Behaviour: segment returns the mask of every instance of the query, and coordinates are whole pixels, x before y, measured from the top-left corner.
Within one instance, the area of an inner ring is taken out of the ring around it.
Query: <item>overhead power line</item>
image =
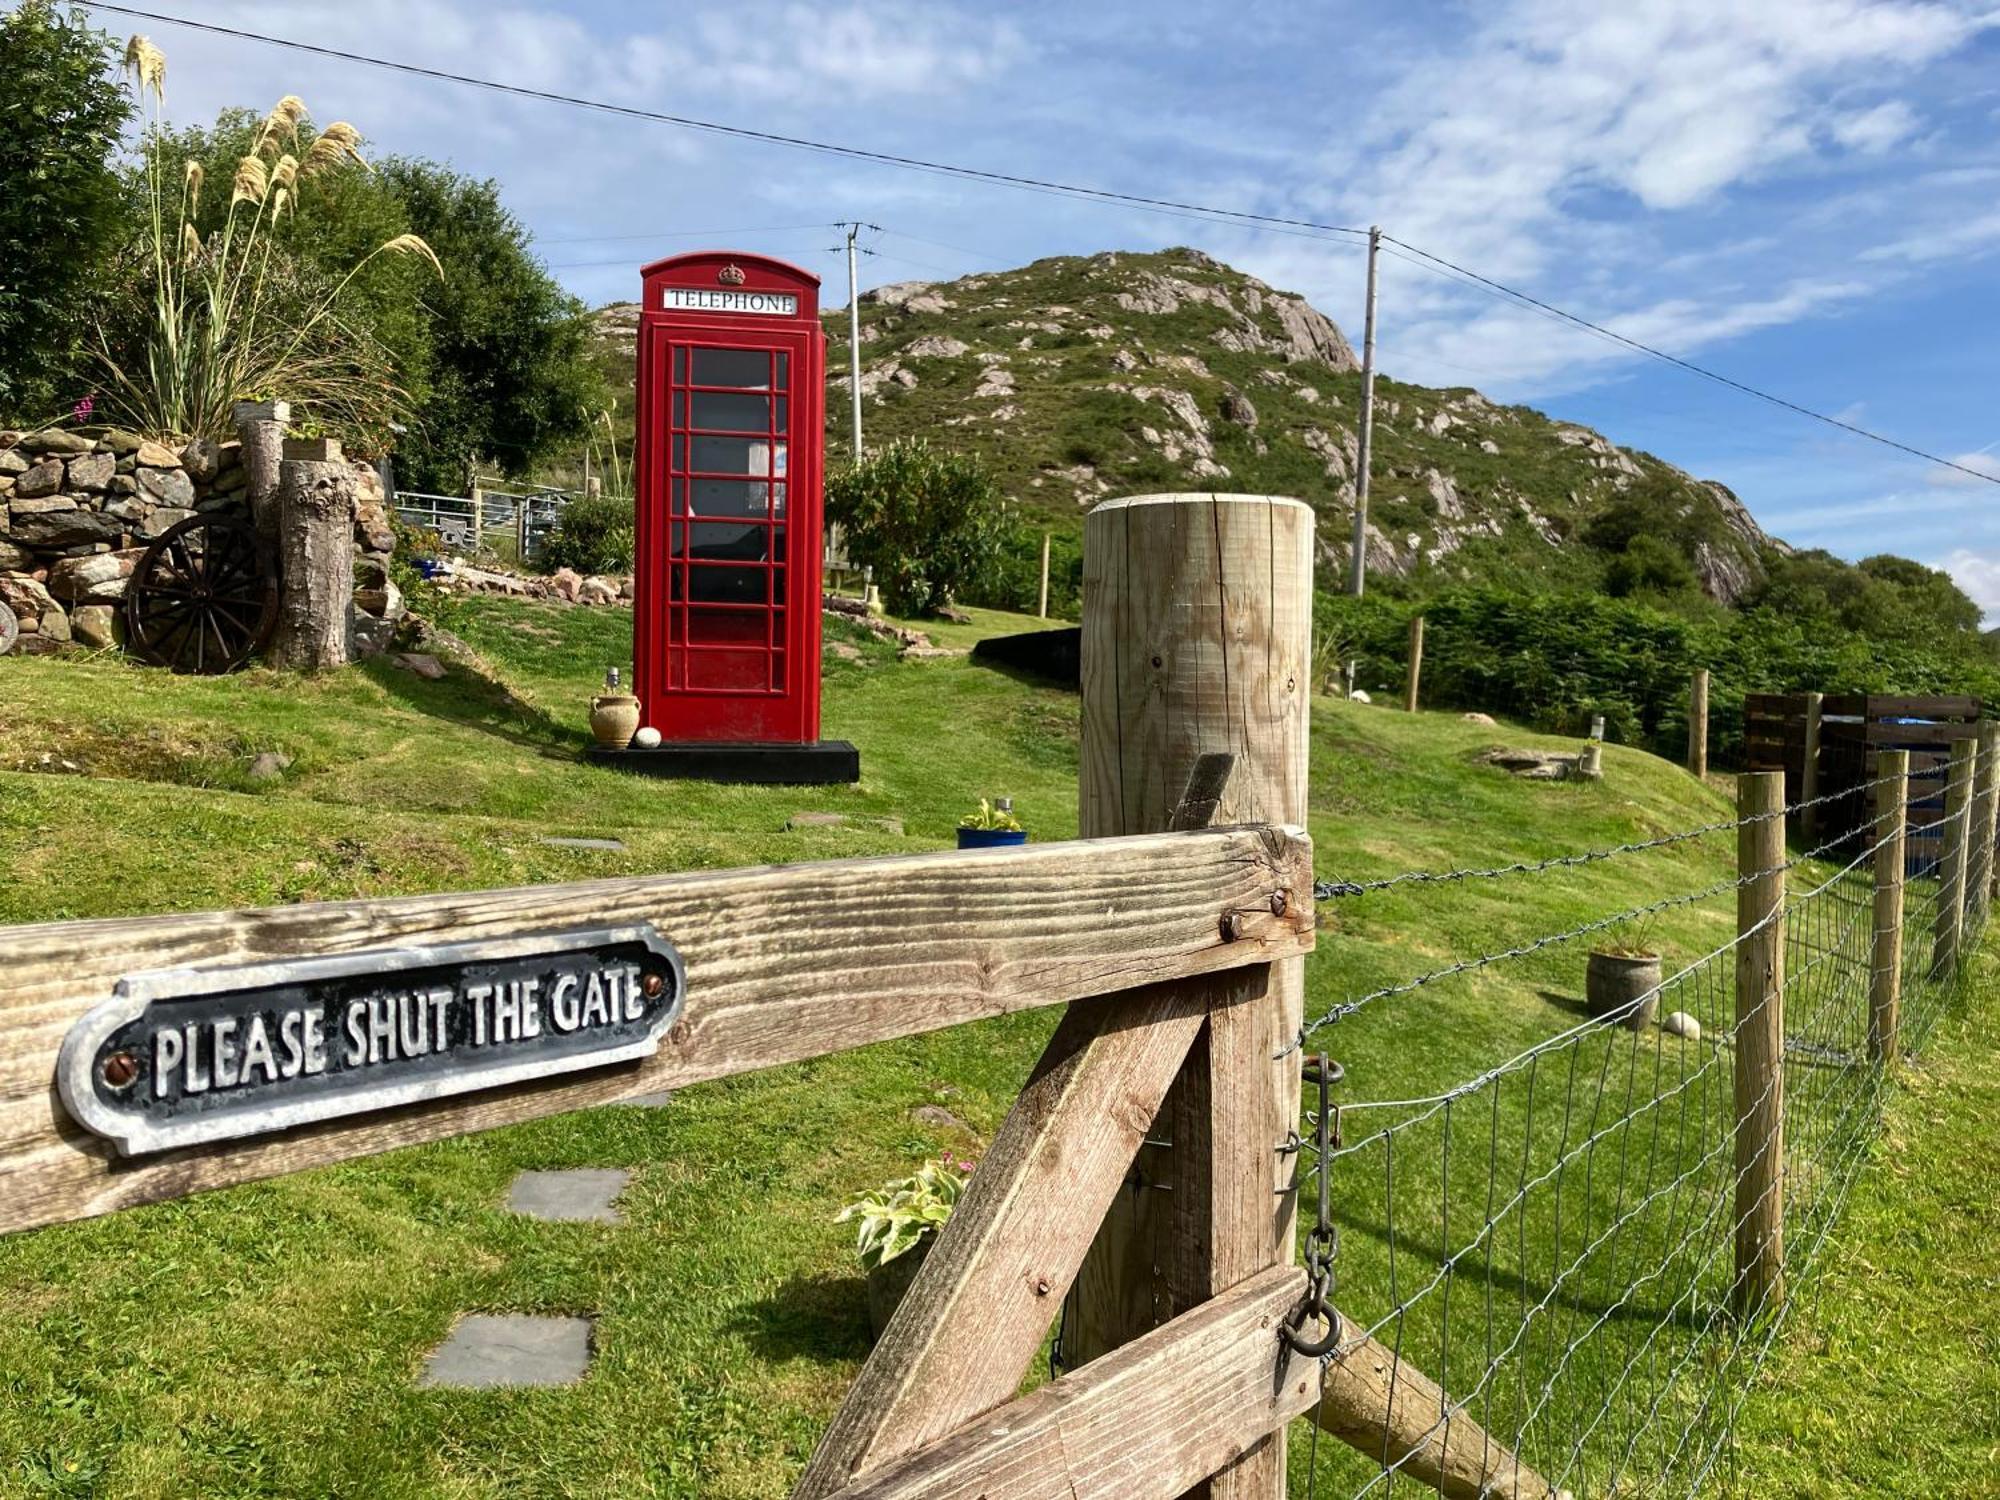
[[[98,0],[84,0],[92,9],[413,76],[616,116],[869,163],[1075,199],[1115,204],[1153,212],[1321,238],[1368,239],[1367,229],[1110,190],[896,154],[728,124],[511,83]],[[1487,293],[1527,307],[1634,352],[1848,434],[1998,486],[2000,477],[1895,439],[1742,382],[1594,322],[1385,233],[1381,236],[1442,274],[1455,276]]]

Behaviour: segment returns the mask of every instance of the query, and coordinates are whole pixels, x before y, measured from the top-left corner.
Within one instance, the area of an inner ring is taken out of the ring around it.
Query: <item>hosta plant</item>
[[[927,1235],[934,1234],[948,1221],[970,1176],[972,1164],[946,1157],[923,1164],[914,1175],[887,1184],[863,1194],[840,1211],[834,1222],[858,1221],[857,1250],[864,1269],[871,1271],[915,1248]]]

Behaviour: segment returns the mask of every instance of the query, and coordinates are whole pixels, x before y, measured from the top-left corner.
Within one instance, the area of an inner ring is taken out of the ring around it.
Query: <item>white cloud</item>
[[[1937,486],[1959,487],[1976,486],[1983,490],[1989,488],[1987,480],[2000,481],[2000,458],[1983,449],[1955,455],[1951,461],[1959,467],[1934,466],[1926,472],[1927,483]]]
[[[1931,565],[1943,568],[1960,588],[1981,608],[1986,620],[1990,623],[2000,614],[2000,553],[1981,552],[1959,547],[1940,562]]]
[[[1831,124],[1828,132],[1839,145],[1864,154],[1880,154],[1901,143],[1915,134],[1919,126],[1918,114],[1903,100],[1890,100],[1876,106],[1840,117]]]

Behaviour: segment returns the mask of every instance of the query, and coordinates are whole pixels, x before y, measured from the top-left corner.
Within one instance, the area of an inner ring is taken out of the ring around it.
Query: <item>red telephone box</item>
[[[824,782],[858,780],[858,757],[851,744],[820,741],[821,597],[825,336],[818,319],[818,277],[785,262],[748,253],[698,252],[648,265],[638,343],[634,683],[644,725],[660,732],[661,746],[618,753],[621,760],[666,774],[741,781]]]

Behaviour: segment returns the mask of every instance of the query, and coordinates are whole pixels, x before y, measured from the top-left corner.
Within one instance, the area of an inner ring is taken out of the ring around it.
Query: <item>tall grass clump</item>
[[[413,234],[396,235],[376,246],[336,279],[311,270],[286,251],[278,235],[315,181],[344,171],[367,170],[358,129],[338,121],[308,139],[304,101],[288,94],[272,108],[226,184],[209,185],[201,162],[189,159],[175,171],[165,158],[164,54],[144,36],[132,37],[124,60],[151,115],[145,149],[146,231],[140,254],[145,303],[128,325],[108,315],[98,322],[97,353],[109,382],[97,405],[105,417],[146,433],[178,439],[228,436],[234,403],[251,396],[292,401],[326,426],[381,429],[401,400],[385,353],[370,333],[342,317],[341,302],[358,275],[378,257],[413,257],[444,273],[428,242]],[[217,224],[201,231],[211,194],[228,193]]]

